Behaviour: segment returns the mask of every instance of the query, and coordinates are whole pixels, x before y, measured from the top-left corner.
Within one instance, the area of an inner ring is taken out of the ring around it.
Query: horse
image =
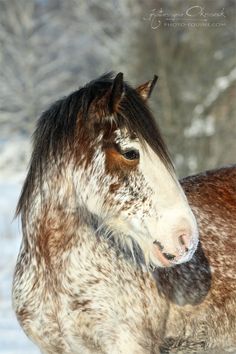
[[[122,73],[107,73],[76,91],[54,103],[38,120],[33,139],[33,150],[28,173],[22,189],[16,212],[21,215],[23,236],[15,270],[12,295],[14,308],[17,318],[25,333],[45,354],[137,354],[222,352],[236,350],[236,237],[236,166],[231,166],[184,179],[179,183],[169,154],[155,119],[147,104],[157,80],[157,76],[136,88],[124,81]]]

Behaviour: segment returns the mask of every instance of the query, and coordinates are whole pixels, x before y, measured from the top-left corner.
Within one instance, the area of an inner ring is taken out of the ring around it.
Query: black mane
[[[89,119],[89,109],[93,101],[98,98],[103,96],[112,85],[114,78],[114,73],[110,72],[90,82],[85,86],[56,102],[46,111],[42,114],[37,123],[36,129],[33,135],[33,152],[31,158],[29,170],[21,194],[15,214],[19,214],[28,203],[35,186],[35,182],[37,175],[42,180],[43,171],[43,167],[48,160],[50,153],[56,160],[58,156],[64,152],[62,147],[65,142],[70,143],[73,139],[76,129],[76,125],[79,113],[81,114],[85,122]],[[154,151],[171,171],[173,168],[172,163],[156,122],[149,109],[137,92],[126,83],[124,83],[124,96],[120,102],[116,120],[118,124],[122,121],[122,125],[127,127],[130,131],[135,133],[141,140],[146,142]]]

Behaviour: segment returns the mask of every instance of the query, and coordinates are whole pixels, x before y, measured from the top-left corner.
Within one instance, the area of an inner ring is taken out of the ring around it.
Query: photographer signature
[[[143,19],[149,21],[152,29],[155,29],[161,26],[162,22],[163,19],[167,21],[190,21],[188,20],[195,21],[207,21],[211,18],[218,19],[221,17],[226,17],[224,12],[224,8],[219,12],[207,12],[204,7],[196,5],[197,6],[192,6],[187,9],[183,12],[175,13],[165,12],[162,8],[158,10],[156,9],[151,10],[150,15],[149,13],[148,17],[144,17]]]

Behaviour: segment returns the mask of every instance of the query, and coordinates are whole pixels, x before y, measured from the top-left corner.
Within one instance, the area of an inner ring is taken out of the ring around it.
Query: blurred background
[[[235,162],[236,158],[236,6],[235,0],[167,0],[163,1],[119,0],[102,1],[94,0],[0,0],[0,246],[2,253],[0,260],[0,354],[34,354],[38,352],[19,328],[11,308],[11,280],[21,239],[19,221],[12,222],[14,210],[30,157],[30,140],[37,118],[53,101],[67,94],[107,71],[122,71],[127,81],[135,86],[152,78],[154,73],[159,76],[158,84],[152,96],[150,104],[167,143],[178,173],[180,177]]]

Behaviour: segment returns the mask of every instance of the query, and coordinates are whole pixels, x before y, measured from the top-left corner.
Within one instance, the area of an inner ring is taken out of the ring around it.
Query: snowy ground
[[[10,181],[8,182],[4,181],[0,181],[0,248],[1,252],[0,261],[0,354],[39,354],[39,352],[36,348],[25,335],[18,324],[11,306],[11,287],[14,268],[20,244],[21,237],[20,232],[19,221],[12,221],[14,215],[14,211],[21,186],[21,183],[16,181]]]

